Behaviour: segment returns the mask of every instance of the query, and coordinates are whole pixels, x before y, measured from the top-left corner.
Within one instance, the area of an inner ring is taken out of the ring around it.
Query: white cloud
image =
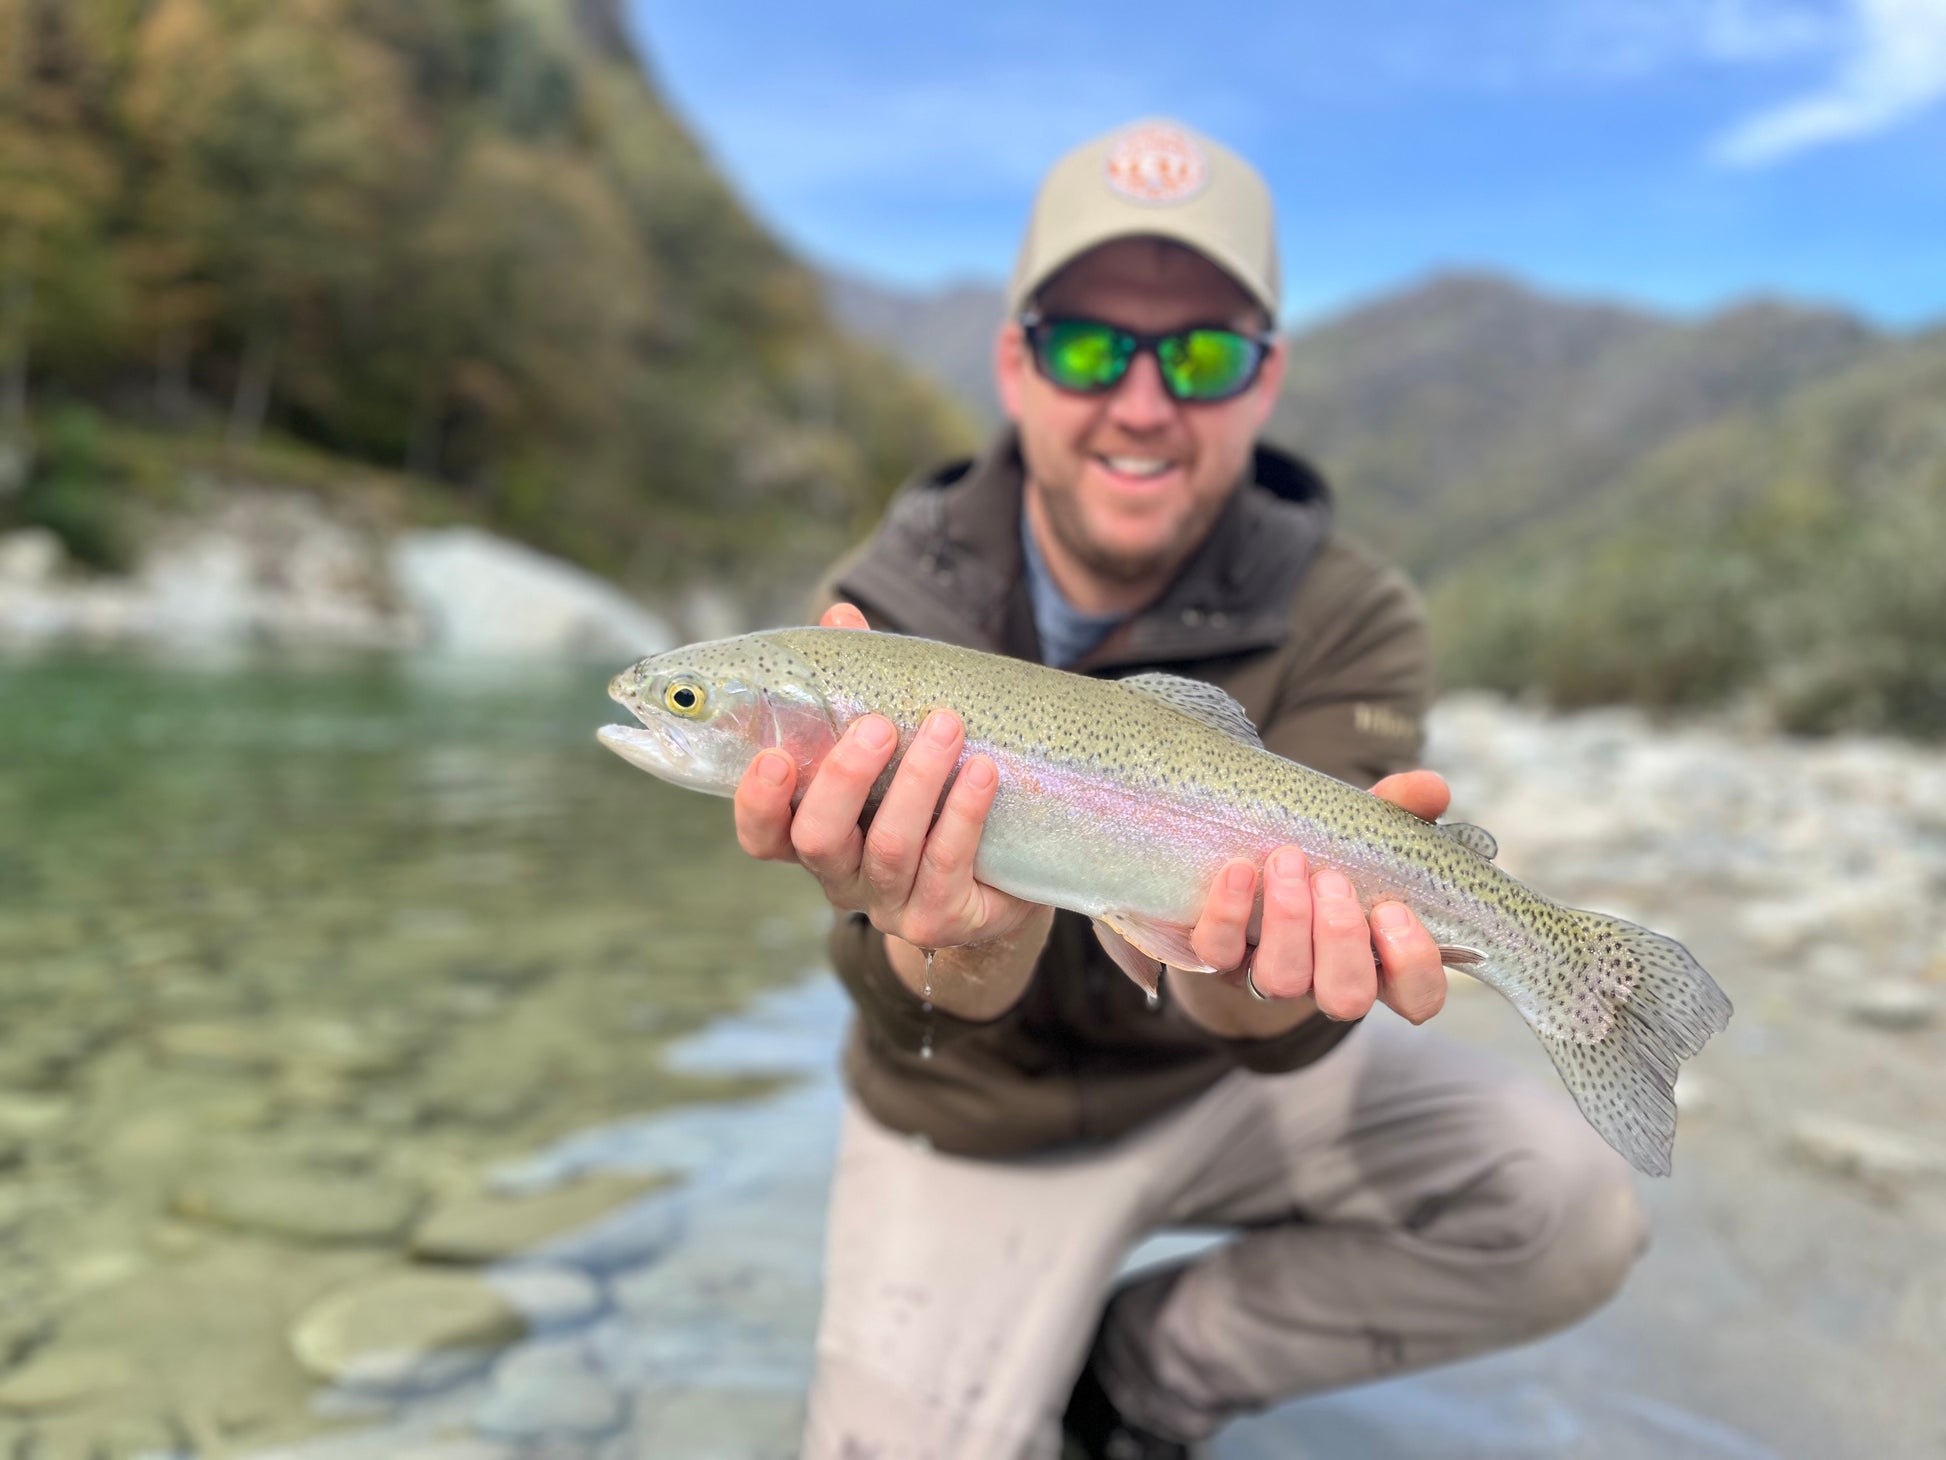
[[[1853,0],[1856,30],[1839,71],[1822,89],[1744,120],[1719,137],[1710,149],[1714,160],[1737,166],[1763,165],[1816,145],[1875,133],[1914,116],[1946,96],[1946,0]]]

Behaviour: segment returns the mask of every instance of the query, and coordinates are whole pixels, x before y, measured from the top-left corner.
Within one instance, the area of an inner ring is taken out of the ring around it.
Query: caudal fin
[[[1552,985],[1567,990],[1566,1004],[1553,1004],[1542,1018],[1522,1007],[1585,1117],[1607,1141],[1644,1174],[1669,1175],[1676,1122],[1674,1087],[1680,1064],[1700,1051],[1711,1035],[1725,1029],[1733,1008],[1728,997],[1681,943],[1628,922],[1599,913],[1564,909],[1583,935],[1575,940],[1577,964]]]

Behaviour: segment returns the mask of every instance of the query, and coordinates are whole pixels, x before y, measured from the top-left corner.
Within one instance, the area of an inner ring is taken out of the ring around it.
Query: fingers
[[[992,761],[984,756],[973,756],[961,770],[926,841],[912,896],[921,931],[929,931],[927,920],[934,920],[931,927],[983,928],[989,919],[988,892],[974,877],[975,858],[998,787],[998,773]]]
[[[1272,853],[1265,866],[1262,923],[1249,977],[1254,988],[1265,998],[1296,998],[1312,992],[1313,974],[1312,938],[1313,904],[1307,861],[1301,849],[1286,846]]]
[[[740,846],[749,855],[765,860],[788,862],[798,860],[791,840],[792,800],[797,768],[786,754],[768,750],[756,756],[740,782],[733,801],[736,832]]]
[[[864,630],[869,627],[861,611],[850,603],[836,603],[826,610],[820,620],[820,626],[827,627]]]
[[[1255,903],[1256,871],[1251,861],[1239,859],[1230,862],[1216,877],[1191,936],[1191,946],[1201,959],[1217,970],[1233,970],[1242,963],[1248,950],[1247,934]]]
[[[948,711],[933,711],[921,725],[872,821],[864,841],[861,871],[879,906],[903,904],[909,896],[945,785],[957,764],[963,736],[959,719]]]
[[[1312,995],[1322,1012],[1333,1019],[1348,1020],[1364,1016],[1377,995],[1377,972],[1372,953],[1371,936],[1365,913],[1349,880],[1337,870],[1322,870],[1313,878],[1313,948],[1314,966]]]
[[[888,719],[869,714],[850,727],[825,759],[803,797],[790,828],[790,839],[798,860],[818,877],[834,901],[847,902],[856,883],[864,839],[857,824],[874,783],[896,752],[897,732]]]
[[[1450,788],[1439,774],[1425,770],[1414,770],[1383,778],[1371,788],[1372,794],[1393,802],[1423,820],[1434,821],[1444,814],[1450,802]]]
[[[1398,903],[1381,903],[1372,910],[1371,927],[1381,969],[1379,998],[1414,1025],[1423,1023],[1442,1009],[1448,985],[1436,941],[1409,909]]]

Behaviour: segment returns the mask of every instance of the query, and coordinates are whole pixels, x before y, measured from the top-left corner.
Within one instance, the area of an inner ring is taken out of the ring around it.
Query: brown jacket
[[[1236,1067],[1282,1072],[1318,1059],[1351,1028],[1314,1018],[1281,1036],[1265,1040],[1222,1039],[1193,1024],[1165,995],[1156,1007],[1101,952],[1084,917],[1061,911],[1025,994],[1006,1014],[984,1024],[925,1010],[888,965],[882,935],[860,914],[839,917],[830,942],[834,965],[859,1009],[844,1059],[848,1081],[862,1103],[881,1123],[958,1155],[1009,1156],[1113,1138],[1200,1093]],[[1249,482],[1231,498],[1205,541],[1161,599],[1122,625],[1075,669],[1115,677],[1156,667],[1215,683],[1242,702],[1271,750],[1360,786],[1415,763],[1430,689],[1430,649],[1421,605],[1406,579],[1332,531],[1330,490],[1314,471],[1290,455],[1259,447]],[[1006,432],[981,456],[912,482],[894,499],[874,537],[834,568],[818,591],[818,611],[838,600],[857,603],[872,626],[1037,660],[1041,655],[1019,549],[1022,471],[1016,438]]]

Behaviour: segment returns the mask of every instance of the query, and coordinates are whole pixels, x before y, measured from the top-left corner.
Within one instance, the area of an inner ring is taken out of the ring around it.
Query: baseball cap
[[[1216,263],[1276,320],[1280,293],[1273,207],[1264,179],[1248,162],[1224,146],[1171,119],[1153,118],[1132,123],[1075,148],[1052,164],[1037,193],[1007,293],[1008,314],[1019,315],[1038,288],[1065,265],[1096,246],[1123,237],[1158,237],[1181,243]]]

